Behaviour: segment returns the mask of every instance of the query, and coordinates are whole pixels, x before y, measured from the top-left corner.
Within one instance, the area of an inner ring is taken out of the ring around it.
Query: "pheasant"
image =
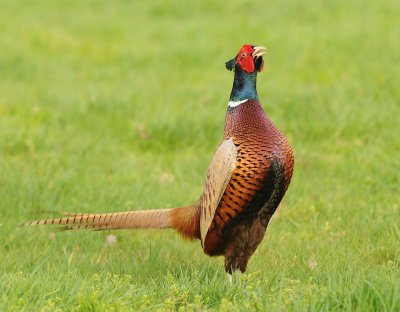
[[[234,72],[234,81],[228,104],[223,139],[210,163],[204,186],[204,191],[197,202],[192,205],[179,208],[95,214],[67,213],[64,218],[49,219],[30,222],[26,225],[63,225],[65,229],[90,229],[97,230],[143,228],[174,229],[187,238],[200,240],[204,253],[210,256],[224,255],[225,259],[225,269],[228,274],[228,278],[232,281],[232,273],[236,271],[245,272],[249,260],[264,237],[269,221],[276,210],[287,190],[292,176],[294,165],[294,158],[292,149],[285,137],[265,114],[259,102],[256,87],[257,73],[263,71],[265,48],[247,44],[242,47],[237,55],[225,64],[227,69]]]

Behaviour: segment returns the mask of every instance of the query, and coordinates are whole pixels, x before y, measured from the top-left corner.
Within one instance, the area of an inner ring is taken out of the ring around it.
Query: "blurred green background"
[[[300,310],[400,311],[400,272],[399,265],[400,215],[399,169],[400,131],[400,1],[394,1],[192,1],[20,1],[2,0],[0,8],[0,310],[84,311],[167,310],[260,310],[277,311]],[[117,241],[114,245],[106,244],[107,232],[54,233],[48,228],[20,228],[21,222],[46,216],[42,211],[55,210],[98,212],[173,207],[193,203],[201,193],[206,170],[213,153],[222,137],[225,113],[233,78],[232,73],[225,70],[224,62],[232,58],[244,43],[267,46],[265,69],[258,79],[259,98],[269,116],[287,136],[294,148],[296,161],[294,177],[279,214],[270,224],[266,237],[249,264],[248,272],[231,286],[226,283],[222,258],[209,258],[203,254],[199,242],[187,242],[171,231],[114,231]]]

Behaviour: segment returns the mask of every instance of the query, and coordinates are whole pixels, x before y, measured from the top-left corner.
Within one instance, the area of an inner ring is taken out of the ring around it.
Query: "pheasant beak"
[[[254,52],[252,53],[252,57],[256,59],[260,57],[266,53],[266,48],[262,46],[258,46],[254,47]]]

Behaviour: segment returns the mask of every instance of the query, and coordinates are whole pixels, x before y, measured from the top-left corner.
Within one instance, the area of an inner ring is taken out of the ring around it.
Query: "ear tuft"
[[[227,70],[232,71],[234,69],[235,63],[235,59],[230,59],[232,60],[227,61],[225,64]]]

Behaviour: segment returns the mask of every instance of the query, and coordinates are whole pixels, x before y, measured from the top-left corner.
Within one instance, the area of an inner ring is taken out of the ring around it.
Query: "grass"
[[[400,194],[399,190],[400,110],[400,30],[398,26],[399,1],[272,1],[187,2],[181,1],[159,1],[135,3],[131,1],[5,1],[0,13],[0,311],[62,311],[189,310],[335,311],[400,311]],[[107,232],[52,233],[48,228],[20,228],[22,222],[44,216],[43,211],[56,210],[99,212],[181,206],[193,202],[200,195],[207,166],[222,135],[225,112],[233,76],[224,69],[224,61],[232,58],[244,42],[268,46],[265,70],[258,78],[259,95],[267,113],[288,137],[294,147],[296,158],[295,174],[281,210],[268,229],[266,237],[249,263],[248,272],[231,286],[226,283],[222,259],[204,256],[198,242],[187,242],[171,231],[114,231],[118,242],[111,246],[106,244]]]

